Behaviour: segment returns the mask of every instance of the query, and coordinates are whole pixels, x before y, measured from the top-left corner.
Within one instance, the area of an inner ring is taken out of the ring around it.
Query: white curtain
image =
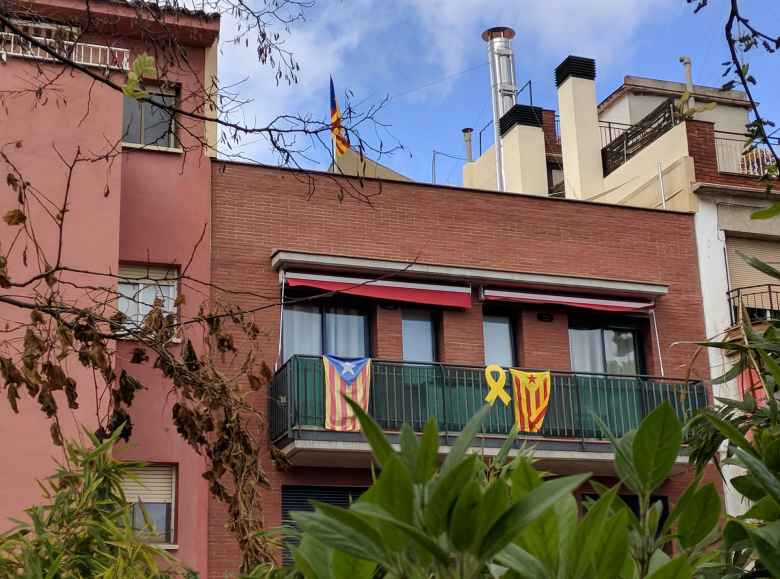
[[[283,360],[285,361],[293,355],[322,355],[321,322],[320,308],[315,306],[296,305],[286,307],[283,318],[283,331],[282,342]]]
[[[325,353],[341,357],[363,357],[367,355],[366,346],[366,316],[359,310],[354,308],[332,307],[325,310]]]
[[[569,332],[572,370],[576,372],[583,372],[604,373],[604,353],[601,333],[601,329],[570,329]]]

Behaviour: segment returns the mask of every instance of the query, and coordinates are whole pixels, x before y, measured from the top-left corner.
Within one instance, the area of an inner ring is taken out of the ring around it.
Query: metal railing
[[[654,141],[659,137],[684,120],[683,116],[677,109],[673,96],[665,101],[636,124],[630,127],[602,148],[602,159],[604,176],[611,173]]]
[[[599,121],[599,125],[602,147],[606,147],[610,143],[622,135],[634,125],[607,121]]]
[[[743,305],[752,323],[771,320],[780,320],[780,284],[763,284],[730,290],[727,295],[729,301],[732,326],[741,323],[741,313]]]
[[[47,46],[53,51],[66,57],[81,65],[105,68],[115,70],[129,70],[130,53],[128,49],[92,44],[39,37],[35,37],[35,40]],[[38,46],[33,45],[21,36],[5,31],[0,31],[0,60],[9,57],[16,57],[33,59],[45,61],[56,61],[55,58]]]
[[[758,177],[766,175],[775,164],[774,158],[766,146],[756,144],[749,136],[743,134],[720,131],[715,131],[715,146],[718,171]],[[770,142],[775,146],[780,147],[780,140],[776,137],[770,137]]]
[[[604,439],[594,416],[599,416],[618,437],[638,426],[642,418],[665,400],[670,400],[682,422],[708,403],[707,390],[702,382],[638,376],[561,372],[552,372],[552,390],[546,418],[538,436],[569,439]],[[430,416],[436,416],[440,432],[460,432],[467,422],[482,406],[488,389],[484,376],[484,367],[437,364],[416,364],[372,359],[369,413],[387,431],[398,431],[403,423],[408,423],[419,433]],[[269,422],[271,440],[294,439],[301,430],[324,429],[324,374],[321,357],[293,356],[275,375],[270,388]],[[513,406],[496,402],[483,425],[483,434],[507,435],[514,424]],[[511,380],[507,379],[507,391],[511,391]]]

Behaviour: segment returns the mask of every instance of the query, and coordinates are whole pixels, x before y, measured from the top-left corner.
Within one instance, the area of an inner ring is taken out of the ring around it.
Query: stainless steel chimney
[[[505,191],[505,183],[503,167],[503,149],[501,141],[500,120],[503,115],[516,104],[516,97],[517,89],[514,59],[510,41],[516,36],[514,30],[509,27],[492,27],[483,32],[482,37],[488,44],[488,48],[491,82],[494,133],[495,137],[495,150],[497,177],[497,191]]]
[[[472,138],[473,132],[473,128],[467,127],[462,130],[465,146],[465,156],[466,162],[472,162],[473,160]]]

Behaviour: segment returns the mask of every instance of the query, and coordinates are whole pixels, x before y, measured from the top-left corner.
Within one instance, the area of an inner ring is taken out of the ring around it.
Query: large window
[[[134,527],[145,540],[152,543],[172,544],[174,540],[175,490],[176,468],[172,465],[148,465],[143,467],[130,469],[127,478],[121,482],[126,500],[133,505],[132,519]]]
[[[579,372],[619,374],[633,375],[642,373],[640,341],[638,330],[630,325],[623,326],[596,322],[579,322],[571,324],[569,332],[572,370]]]
[[[513,332],[511,315],[498,315],[484,314],[483,319],[483,330],[485,361],[485,365],[494,364],[498,364],[504,367],[508,367],[516,365],[514,338]]]
[[[150,102],[141,102],[132,97],[124,96],[123,129],[123,142],[134,144],[171,148],[176,147],[174,115],[167,107],[175,107],[177,99],[175,91],[159,90],[155,92],[150,92]]]
[[[403,357],[404,361],[429,363],[437,360],[437,346],[436,315],[431,310],[419,309],[404,309],[402,313],[402,331]]]
[[[282,346],[284,361],[295,355],[318,355],[327,354],[343,357],[362,357],[369,356],[368,316],[362,308],[345,306],[306,305],[294,305],[284,308]]]
[[[159,299],[162,309],[165,313],[176,313],[177,281],[178,271],[174,268],[138,266],[120,266],[119,271],[118,294],[119,292],[118,310],[127,316],[128,323],[132,325],[140,325]]]

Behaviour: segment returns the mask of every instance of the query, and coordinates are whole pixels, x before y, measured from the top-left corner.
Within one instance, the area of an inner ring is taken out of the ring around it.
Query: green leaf
[[[506,511],[491,527],[483,539],[479,552],[479,559],[488,560],[516,538],[523,528],[531,523],[559,500],[566,496],[579,486],[590,477],[590,473],[581,474],[558,478],[544,483],[526,495]]]
[[[669,402],[665,401],[646,417],[642,421],[633,440],[632,451],[635,469],[645,491],[649,492],[658,487],[667,477],[673,467],[679,452],[682,439],[682,429],[674,410]]]
[[[737,253],[752,267],[759,270],[767,275],[776,279],[780,279],[780,271],[761,260],[752,256],[748,256],[740,252]]]
[[[476,480],[472,479],[464,488],[453,509],[449,527],[449,537],[452,544],[457,550],[462,551],[466,550],[473,541],[475,533],[475,523],[478,519],[482,497],[480,483]]]
[[[679,556],[661,566],[649,575],[647,579],[692,579],[694,571],[686,556]]]
[[[683,548],[690,549],[708,537],[716,526],[720,517],[721,501],[719,496],[712,484],[707,484],[695,493],[680,516],[679,524],[677,529],[679,541]]]
[[[381,466],[391,457],[395,454],[392,448],[380,426],[356,403],[350,398],[345,396],[345,399],[355,414],[361,426],[361,430],[364,436],[371,447],[375,458]]]
[[[292,548],[292,556],[298,570],[303,573],[305,579],[330,579],[330,574],[328,571],[330,565],[329,554],[332,551],[311,535],[304,535],[299,545]]]
[[[571,552],[568,557],[572,561],[571,568],[575,575],[583,576],[588,574],[589,569],[594,566],[604,546],[603,533],[619,488],[615,486],[602,495],[599,499],[592,504],[582,520],[576,531],[576,539],[571,546]]]
[[[763,565],[769,570],[773,577],[780,577],[780,521],[775,521],[762,527],[752,528],[748,528],[747,531]]]
[[[542,484],[542,479],[539,473],[533,465],[530,457],[520,456],[514,461],[513,470],[511,475],[512,495],[513,500],[517,500]]]
[[[495,556],[496,562],[513,571],[522,579],[545,579],[553,576],[538,559],[517,545],[509,544]]]
[[[351,579],[371,579],[375,574],[377,567],[377,563],[354,557],[338,550],[334,550],[332,556],[332,562],[330,567],[332,572],[332,578],[337,579],[343,577],[348,577]]]
[[[596,577],[618,577],[629,554],[628,515],[627,511],[620,511],[616,516],[611,518],[602,533],[602,550],[596,562]]]
[[[756,220],[769,219],[774,217],[780,215],[780,202],[776,202],[766,208],[756,211],[751,214],[751,219]]]
[[[686,509],[698,490],[698,486],[703,476],[703,471],[696,474],[695,478],[690,483],[669,514],[661,530],[661,535],[665,535],[672,526]]]
[[[708,412],[700,414],[708,421],[726,438],[733,444],[739,448],[748,452],[752,455],[756,452],[745,437],[733,424],[714,415]]]
[[[392,525],[406,534],[421,547],[441,562],[445,564],[448,560],[448,554],[429,536],[416,528],[397,519],[380,507],[369,503],[361,503],[354,504],[353,510],[358,513],[388,524]]]
[[[469,421],[453,445],[444,462],[441,468],[441,473],[444,474],[461,462],[476,435],[479,431],[485,418],[491,409],[490,405],[484,405]]]
[[[424,520],[427,528],[435,537],[444,531],[447,525],[447,518],[454,502],[464,487],[474,476],[477,455],[471,455],[438,479],[435,483],[434,489],[424,511]]]
[[[766,491],[751,474],[735,477],[730,480],[730,484],[742,495],[752,501],[756,501],[760,500],[766,496]]]
[[[741,449],[736,449],[735,454],[739,459],[749,470],[758,482],[766,491],[769,496],[780,506],[780,482],[761,460]]]
[[[752,504],[751,508],[744,514],[744,519],[756,519],[766,521],[772,521],[780,519],[780,506],[767,496],[764,497]]]
[[[432,416],[426,423],[418,449],[418,454],[416,462],[416,469],[414,473],[414,482],[419,483],[425,482],[431,479],[435,473],[438,459],[438,432],[436,418]]]
[[[474,531],[474,539],[472,544],[477,551],[484,536],[490,528],[507,508],[510,502],[510,490],[506,482],[501,478],[497,478],[489,484],[483,495],[481,506],[476,517],[476,523]]]
[[[318,510],[314,512],[292,512],[292,517],[305,534],[309,533],[322,543],[332,548],[341,550],[353,556],[370,560],[383,564],[388,560],[384,549],[381,535],[372,526],[356,513],[324,503],[312,502],[313,506]]]
[[[406,523],[412,523],[413,499],[414,493],[410,474],[406,465],[397,456],[392,456],[385,464],[379,477],[373,487],[374,492],[372,496],[374,503],[386,510],[393,513],[398,519]]]
[[[419,449],[418,441],[416,436],[410,425],[408,423],[404,423],[401,427],[399,440],[400,444],[400,454],[408,468],[410,473],[416,472],[416,462]]]
[[[493,461],[493,465],[499,468],[504,465],[511,450],[519,434],[519,428],[517,424],[515,424],[510,431]]]
[[[636,432],[633,430],[626,433],[621,439],[617,439],[600,417],[594,415],[594,420],[599,428],[612,444],[615,454],[615,468],[618,475],[622,482],[626,483],[634,492],[639,492],[641,484],[633,462],[633,442]]]

